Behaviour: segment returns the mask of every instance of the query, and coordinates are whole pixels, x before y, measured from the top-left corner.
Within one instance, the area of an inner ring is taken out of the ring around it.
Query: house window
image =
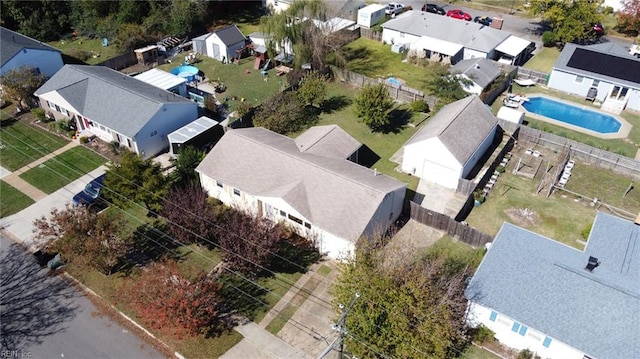
[[[151,137],[155,136],[156,134],[157,136],[157,130],[155,130],[151,132]]]
[[[584,77],[579,75],[577,75],[575,81],[577,83],[582,83],[584,79]]]
[[[291,220],[301,225],[303,224],[303,221],[300,219],[290,214],[289,213],[288,218]]]
[[[597,80],[594,79],[592,83],[592,87],[598,87],[600,82],[601,81]]]
[[[47,101],[47,104],[49,108],[54,108],[54,104],[50,103],[52,102]]]
[[[512,327],[512,331],[517,333],[519,331],[520,327],[520,323],[516,322],[515,321]]]
[[[127,145],[130,149],[132,147],[131,142],[129,138],[127,138]]]
[[[311,224],[307,222],[305,222],[304,225],[307,229],[311,229]]]
[[[216,186],[222,188],[223,188],[223,183],[221,181],[217,180],[216,181]]]
[[[528,327],[527,327],[523,325],[522,325],[519,330],[518,333],[519,334],[522,336],[525,336],[527,331]]]
[[[552,339],[548,337],[545,337],[545,338],[542,345],[547,348],[549,348],[550,345],[552,341]]]
[[[282,217],[286,217],[287,215],[287,213],[285,211],[281,210],[280,209],[279,213]]]
[[[497,316],[497,312],[493,311],[490,314],[489,320],[490,319],[492,321],[496,321]]]
[[[57,112],[61,112],[61,110],[59,106],[54,104],[55,109]]]
[[[64,108],[60,108],[60,112],[64,114],[65,116],[69,116],[69,115],[68,111]]]
[[[106,129],[104,126],[99,124],[98,127],[101,129],[99,130],[105,131]]]
[[[241,195],[239,190],[234,188],[233,190],[233,194],[237,196],[240,196]]]

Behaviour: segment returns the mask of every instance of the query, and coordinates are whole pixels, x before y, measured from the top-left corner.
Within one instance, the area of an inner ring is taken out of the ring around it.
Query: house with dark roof
[[[246,46],[247,38],[238,28],[236,25],[230,25],[206,34],[193,38],[193,47],[196,52],[210,57],[226,63],[231,61],[239,55],[237,51],[241,50]]]
[[[464,59],[479,58],[498,59],[504,55],[507,47],[500,51],[496,50],[500,45],[508,41],[514,44],[508,46],[508,53],[515,53],[515,58],[522,58],[517,54],[528,51],[529,41],[513,43],[514,36],[506,32],[477,23],[457,20],[450,17],[415,10],[405,12],[382,24],[382,42],[389,44],[405,44],[407,48],[414,50],[434,61],[445,61],[454,64]]]
[[[61,54],[61,51],[41,42],[0,26],[0,75],[17,68],[24,66],[35,69],[35,72],[43,74],[47,77],[51,77],[64,66]]]
[[[314,241],[320,251],[333,258],[353,253],[357,241],[362,238],[369,238],[386,231],[401,214],[407,184],[344,159],[344,155],[353,149],[353,142],[340,140],[338,136],[329,135],[324,137],[334,146],[346,145],[344,149],[330,150],[322,142],[307,140],[311,138],[318,138],[315,134],[302,141],[298,141],[263,128],[230,129],[196,168],[203,186],[209,194],[226,204],[272,220],[285,223],[302,235]],[[313,145],[301,147],[301,143]]]
[[[153,156],[169,148],[168,134],[198,118],[198,104],[176,94],[103,66],[73,65],[66,65],[34,93],[40,100],[40,106],[54,119],[69,119],[73,120],[79,132],[92,134],[107,142],[116,142],[121,146],[141,155],[146,158]]]
[[[579,250],[508,223],[502,226],[469,284],[465,294],[469,301],[468,321],[472,326],[482,324],[492,330],[500,342],[517,350],[528,349],[543,358],[574,359],[635,359],[640,357],[640,337],[638,327],[640,320],[640,224],[600,212],[596,216],[585,250]]]
[[[402,171],[453,190],[457,189],[459,180],[468,176],[493,142],[497,129],[498,121],[478,96],[472,95],[445,106],[404,144],[401,167]]]
[[[474,59],[462,60],[450,68],[449,72],[462,79],[468,80],[471,84],[464,84],[463,89],[468,93],[480,95],[487,86],[493,82],[500,75],[501,71],[495,61],[484,58],[472,58]]]
[[[591,88],[595,89],[597,102],[601,103],[602,110],[617,114],[621,113],[625,108],[640,111],[640,59],[630,55],[627,50],[621,46],[611,42],[585,46],[573,44],[566,44],[556,62],[549,77],[548,86],[554,89],[586,97]]]

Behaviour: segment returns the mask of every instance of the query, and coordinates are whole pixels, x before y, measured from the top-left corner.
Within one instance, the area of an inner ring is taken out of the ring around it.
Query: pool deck
[[[616,139],[625,138],[629,135],[632,125],[621,117],[614,114],[603,111],[593,107],[578,103],[560,99],[555,97],[540,93],[534,93],[526,95],[528,98],[539,97],[543,97],[577,107],[590,110],[596,112],[613,117],[614,118],[621,123],[621,127],[617,133],[609,133],[605,134],[590,130],[546,117],[528,111],[520,104],[519,108],[524,111],[526,116],[542,121],[566,128],[574,131],[579,132],[603,139]]]

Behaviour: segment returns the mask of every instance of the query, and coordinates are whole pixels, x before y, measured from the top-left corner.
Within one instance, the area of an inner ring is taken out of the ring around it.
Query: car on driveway
[[[592,25],[592,31],[598,36],[604,35],[605,34],[605,30],[603,25],[600,23],[596,23]]]
[[[441,15],[445,15],[446,14],[445,9],[436,4],[428,3],[424,5],[423,4],[422,10],[423,12],[427,12]]]
[[[105,173],[89,182],[82,191],[78,193],[74,196],[72,200],[74,205],[83,205],[87,206],[92,204],[99,198],[101,189],[104,187],[104,181]]]
[[[471,21],[472,19],[471,15],[459,9],[455,9],[447,11],[446,16],[458,19],[462,19],[467,21]]]
[[[391,2],[387,4],[387,8],[385,10],[385,14],[390,15],[397,15],[404,11],[404,6],[403,4]]]
[[[490,26],[492,22],[492,18],[491,18],[487,16],[476,16],[473,21],[477,23],[479,23],[486,26]]]

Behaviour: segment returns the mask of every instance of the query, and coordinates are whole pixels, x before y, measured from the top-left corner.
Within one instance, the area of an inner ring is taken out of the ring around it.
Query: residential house
[[[474,59],[462,60],[450,68],[449,72],[456,75],[457,77],[466,80],[471,83],[463,84],[463,89],[467,92],[473,94],[480,95],[487,86],[493,82],[501,73],[500,68],[491,60],[483,58],[472,58]]]
[[[503,225],[465,291],[469,301],[468,320],[472,326],[482,324],[492,330],[502,344],[519,350],[528,349],[543,358],[574,359],[598,358],[635,359],[640,357],[640,337],[638,330],[640,315],[640,226],[636,223],[600,212],[596,216],[585,250],[579,250],[508,223]]]
[[[358,157],[362,144],[355,139],[340,127],[336,125],[326,125],[324,126],[315,126],[310,128],[295,138],[295,142],[300,152],[312,154],[325,157],[345,159],[358,164]]]
[[[35,92],[43,109],[56,119],[73,119],[79,132],[87,131],[107,142],[117,142],[121,146],[137,153],[146,158],[156,155],[169,147],[168,134],[198,118],[198,105],[185,98],[103,66],[73,65],[66,65]]]
[[[446,16],[419,11],[408,11],[382,24],[382,41],[391,44],[405,44],[412,50],[423,52],[427,58],[437,61],[444,61],[454,64],[464,59],[480,58],[496,59],[501,57],[503,53],[496,50],[499,46],[510,38],[514,36],[506,32],[477,23],[457,20]],[[526,51],[526,46],[519,51]],[[509,52],[515,51],[510,47]],[[527,44],[531,43],[525,40]]]
[[[348,143],[345,149],[329,150],[326,145],[319,143],[308,146],[303,145],[314,141],[297,141],[263,128],[246,128],[228,131],[199,165],[196,169],[202,184],[209,194],[226,204],[275,221],[286,223],[299,233],[314,241],[320,251],[333,258],[353,253],[356,242],[361,238],[370,238],[376,234],[383,233],[394,223],[401,213],[407,184],[346,160],[344,156],[353,149],[352,143]],[[325,129],[329,142],[339,145],[341,136]]]
[[[292,5],[295,0],[262,0],[263,2],[263,6],[271,11],[275,13],[278,13],[286,10]]]
[[[0,75],[17,68],[24,66],[35,69],[36,73],[51,77],[64,66],[61,54],[61,51],[41,42],[0,26]]]
[[[556,62],[549,77],[548,86],[554,89],[586,97],[592,87],[597,91],[596,100],[602,104],[602,110],[616,114],[620,114],[625,108],[640,111],[640,59],[630,55],[622,46],[610,42],[600,44],[585,46],[573,44],[566,44]]]
[[[498,122],[496,118],[478,96],[473,95],[445,106],[406,142],[403,148],[402,171],[453,190],[457,189],[459,180],[470,174],[492,143],[496,133]]]
[[[206,34],[193,38],[193,48],[196,52],[218,60],[224,63],[230,62],[239,55],[238,52],[245,48],[247,39],[243,33],[238,29],[236,25],[230,25]]]

